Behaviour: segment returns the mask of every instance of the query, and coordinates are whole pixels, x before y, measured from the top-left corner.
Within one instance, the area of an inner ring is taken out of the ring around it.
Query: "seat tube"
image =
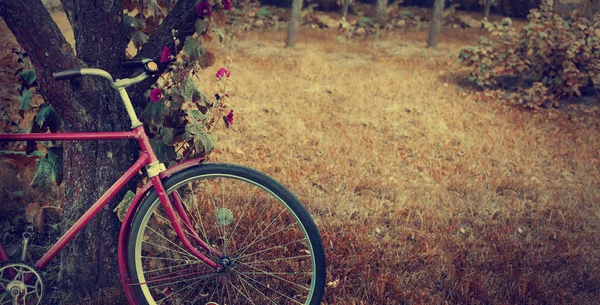
[[[124,87],[122,87],[118,89],[118,90],[125,107],[128,114],[132,123],[131,129],[132,128],[133,129],[143,125],[143,124],[138,118],[135,112],[130,99],[126,90]]]

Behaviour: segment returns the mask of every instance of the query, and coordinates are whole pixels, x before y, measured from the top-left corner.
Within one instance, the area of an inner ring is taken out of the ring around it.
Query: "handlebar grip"
[[[74,78],[82,76],[81,75],[81,70],[68,70],[64,71],[53,73],[53,76],[54,80],[60,81],[61,80],[65,80]]]
[[[122,67],[130,68],[139,67],[143,67],[144,63],[143,59],[139,58],[141,59],[133,59],[125,61],[122,61],[121,64]]]

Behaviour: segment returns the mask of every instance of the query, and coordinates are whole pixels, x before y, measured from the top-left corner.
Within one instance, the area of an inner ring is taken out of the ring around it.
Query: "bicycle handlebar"
[[[81,70],[67,70],[65,71],[64,71],[53,73],[53,78],[58,81],[61,80],[65,80],[81,76]]]
[[[112,87],[116,89],[127,87],[140,82],[146,79],[154,72],[158,71],[158,67],[154,61],[146,59],[137,60],[128,62],[122,62],[127,66],[137,66],[142,65],[146,71],[138,76],[131,78],[113,80],[113,77],[108,72],[101,69],[91,68],[86,68],[69,70],[53,73],[53,78],[58,81],[62,80],[66,80],[86,75],[89,75],[102,77],[110,81]]]

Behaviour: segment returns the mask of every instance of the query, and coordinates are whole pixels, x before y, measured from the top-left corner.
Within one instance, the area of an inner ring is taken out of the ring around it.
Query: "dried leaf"
[[[203,70],[215,64],[216,60],[216,58],[214,54],[212,52],[208,51],[201,57],[199,62],[200,66]]]
[[[44,222],[44,220],[43,209],[41,205],[35,202],[31,202],[33,203],[28,204],[26,208],[25,209],[25,217],[28,221],[34,225],[35,229],[39,232],[43,232]]]

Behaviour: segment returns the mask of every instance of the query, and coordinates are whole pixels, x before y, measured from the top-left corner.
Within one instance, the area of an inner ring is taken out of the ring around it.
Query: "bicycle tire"
[[[203,240],[223,253],[232,262],[223,272],[217,273],[193,256],[184,248],[166,218],[155,190],[144,199],[134,217],[128,241],[128,267],[133,288],[141,304],[221,304],[296,304],[315,305],[320,304],[326,281],[326,261],[321,239],[317,228],[309,214],[293,194],[273,179],[257,171],[241,166],[226,164],[201,164],[178,173],[162,182],[169,196],[182,195],[185,208],[196,232]],[[221,191],[220,197],[212,195],[214,190]],[[218,261],[222,259],[211,255],[211,259]],[[282,227],[278,230],[269,230],[275,226]],[[264,216],[266,221],[257,221]],[[245,243],[249,237],[252,242]],[[209,224],[214,230],[208,230]]]

